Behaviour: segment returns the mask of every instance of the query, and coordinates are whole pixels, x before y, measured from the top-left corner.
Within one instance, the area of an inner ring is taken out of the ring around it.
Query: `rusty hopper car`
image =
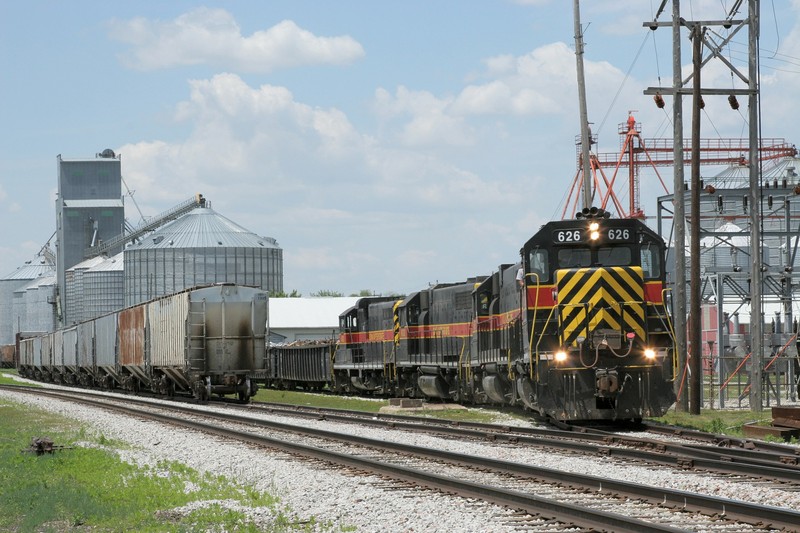
[[[0,347],[0,368],[11,368],[15,366],[15,345],[4,345]]]
[[[267,303],[267,293],[259,289],[228,284],[220,284],[191,289],[160,298],[87,321],[69,329],[22,340],[20,344],[20,373],[29,377],[62,383],[125,389],[132,391],[148,389],[159,394],[170,395],[180,392],[189,392],[199,399],[206,400],[212,395],[234,394],[246,402],[258,389],[251,377],[264,368]]]

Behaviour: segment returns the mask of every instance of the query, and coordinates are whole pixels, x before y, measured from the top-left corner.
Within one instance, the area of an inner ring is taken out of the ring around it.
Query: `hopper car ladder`
[[[206,353],[206,303],[204,299],[202,302],[190,302],[189,313],[189,322],[187,326],[188,339],[188,358],[191,369],[203,372],[207,370],[206,366],[207,362]]]

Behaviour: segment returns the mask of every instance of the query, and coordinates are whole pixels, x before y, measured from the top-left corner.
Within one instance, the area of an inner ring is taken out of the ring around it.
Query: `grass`
[[[692,415],[687,412],[679,412],[671,409],[665,416],[651,419],[656,422],[736,437],[744,437],[741,426],[748,423],[770,424],[772,415],[767,410],[760,414],[747,409],[725,410],[703,409],[700,415]],[[292,391],[269,389],[261,389],[253,400],[258,401],[329,408],[336,408],[377,413],[381,407],[388,405],[388,400],[368,400],[356,398]],[[403,411],[404,415],[438,418],[457,421],[467,421],[489,423],[507,423],[509,419],[529,420],[531,416],[521,412],[486,409],[423,409]]]
[[[700,415],[693,415],[684,411],[679,412],[672,409],[665,416],[651,419],[656,422],[720,434],[739,437],[744,437],[741,426],[748,423],[769,424],[772,418],[769,410],[759,413],[748,410],[720,410],[702,409]]]
[[[18,375],[17,370],[15,369],[3,369],[0,372],[0,384],[5,385],[18,385],[21,383],[15,380],[11,375]]]
[[[164,462],[152,467],[136,466],[120,460],[113,449],[126,446],[115,442],[74,421],[43,411],[0,399],[0,530],[18,532],[52,532],[75,531],[112,532],[132,531],[157,532],[213,531],[342,531],[346,529],[312,519],[299,522],[291,517],[290,509],[282,507],[277,496],[258,492],[251,487],[238,485],[225,478],[200,473],[180,463]],[[40,456],[25,452],[34,437],[45,437],[69,448]],[[262,529],[248,516],[246,509],[268,510],[272,518],[269,527]],[[220,501],[235,502],[236,506],[222,505]],[[197,509],[182,508],[195,502]]]
[[[389,401],[385,399],[369,399],[294,391],[270,389],[259,389],[258,393],[253,397],[254,401],[325,408],[340,409],[374,413],[379,412],[381,408],[389,405]],[[444,419],[456,421],[490,423],[508,422],[509,418],[517,418],[521,420],[527,420],[531,417],[513,411],[507,412],[488,409],[443,409],[423,408],[416,410],[409,409],[402,411],[402,415]]]
[[[380,408],[389,404],[388,400],[375,400],[323,394],[308,393],[304,392],[261,388],[253,398],[253,401],[309,406],[370,412],[378,412]]]

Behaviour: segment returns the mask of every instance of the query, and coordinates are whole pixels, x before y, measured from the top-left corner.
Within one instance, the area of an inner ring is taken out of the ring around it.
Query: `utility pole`
[[[678,411],[688,411],[688,387],[682,387],[682,377],[687,366],[687,332],[686,299],[686,260],[685,246],[686,240],[686,224],[684,194],[684,172],[682,94],[675,90],[673,105],[673,150],[674,170],[673,174],[674,212],[674,243],[673,250],[675,258],[673,298],[675,331],[675,342],[676,358],[678,362],[675,384],[675,391],[678,395],[676,407]],[[680,0],[673,0],[672,25],[673,55],[673,87],[677,89],[682,85]]]
[[[685,208],[682,149],[683,145],[681,96],[694,93],[694,88],[699,89],[700,96],[724,96],[747,95],[749,100],[749,150],[750,188],[748,200],[750,206],[751,296],[751,386],[750,401],[752,410],[761,410],[761,378],[763,359],[761,230],[760,174],[758,164],[759,131],[758,124],[758,68],[759,0],[748,0],[748,15],[746,19],[734,19],[743,1],[735,2],[725,18],[720,20],[688,21],[681,18],[679,0],[673,0],[673,16],[670,22],[657,21],[668,0],[662,0],[655,19],[642,25],[653,30],[663,26],[673,26],[673,87],[648,87],[643,94],[653,95],[670,94],[674,97],[673,117],[674,123],[674,180],[675,188],[673,192],[675,233],[674,249],[675,255],[675,282],[673,290],[675,337],[679,366],[676,378],[680,382],[687,365],[685,290],[686,286],[685,239]],[[693,89],[687,89],[687,84],[694,79],[694,73],[685,79],[681,78],[680,28],[692,28],[720,26],[728,31],[728,35],[719,42],[715,31],[710,41],[707,33],[702,32],[696,38],[707,46],[708,54],[699,64],[700,69],[714,59],[719,60],[741,81],[747,84],[747,89],[721,89],[700,87],[699,79],[693,81]],[[720,53],[741,29],[748,26],[749,68],[746,76]],[[699,345],[691,347],[696,356],[697,371],[692,370],[693,378],[700,379],[700,358],[703,348]],[[690,312],[693,324],[687,329],[700,331],[700,317]],[[678,400],[678,408],[686,406],[683,393]],[[699,227],[700,219],[692,217],[692,227]],[[691,298],[699,300],[691,304],[699,303],[700,294]],[[699,188],[699,180],[691,189]],[[694,153],[692,162],[699,157]],[[678,382],[677,387],[685,392]]]
[[[759,11],[759,0],[749,0],[748,11],[748,18],[750,22],[750,30],[748,36],[748,61],[749,148],[749,185],[750,211],[751,289],[751,357],[750,374],[751,390],[749,399],[751,409],[757,412],[762,411],[762,391],[763,345],[763,321],[761,244],[761,206],[760,173],[758,153],[759,131],[758,95],[759,91],[758,73]]]
[[[590,154],[590,145],[591,141],[589,133],[584,71],[583,55],[584,51],[583,34],[580,19],[580,11],[579,0],[574,0],[574,32],[576,61],[580,111],[581,153],[583,176],[583,207],[588,208],[592,207],[592,188]]]
[[[702,348],[700,315],[701,311],[700,248],[700,142],[700,113],[703,106],[701,91],[701,60],[704,29],[698,24],[691,29],[693,74],[693,92],[691,138],[691,197],[690,267],[691,291],[690,306],[689,395],[689,413],[700,415],[702,400]]]

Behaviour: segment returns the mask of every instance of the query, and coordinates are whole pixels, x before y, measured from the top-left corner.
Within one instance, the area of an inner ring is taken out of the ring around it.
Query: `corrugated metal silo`
[[[282,250],[273,238],[259,236],[243,228],[208,207],[198,207],[124,250],[124,282],[125,306],[130,306],[195,286],[226,282],[256,287],[269,291],[283,291],[283,273]]]
[[[50,276],[41,277],[14,291],[12,312],[13,318],[13,333],[22,332],[43,332],[54,331],[56,327],[56,274]]]
[[[102,263],[106,258],[98,256],[80,262],[65,271],[65,295],[64,324],[70,325],[89,319],[87,311],[87,296],[85,292],[85,286],[84,279],[86,271]]]
[[[0,345],[14,344],[16,331],[13,308],[14,298],[14,293],[32,281],[38,278],[54,275],[55,271],[52,265],[47,264],[44,260],[35,262],[31,261],[16,269],[10,274],[0,279]]]
[[[88,320],[120,309],[124,307],[124,254],[121,252],[86,270],[83,275],[84,299],[84,307]]]

